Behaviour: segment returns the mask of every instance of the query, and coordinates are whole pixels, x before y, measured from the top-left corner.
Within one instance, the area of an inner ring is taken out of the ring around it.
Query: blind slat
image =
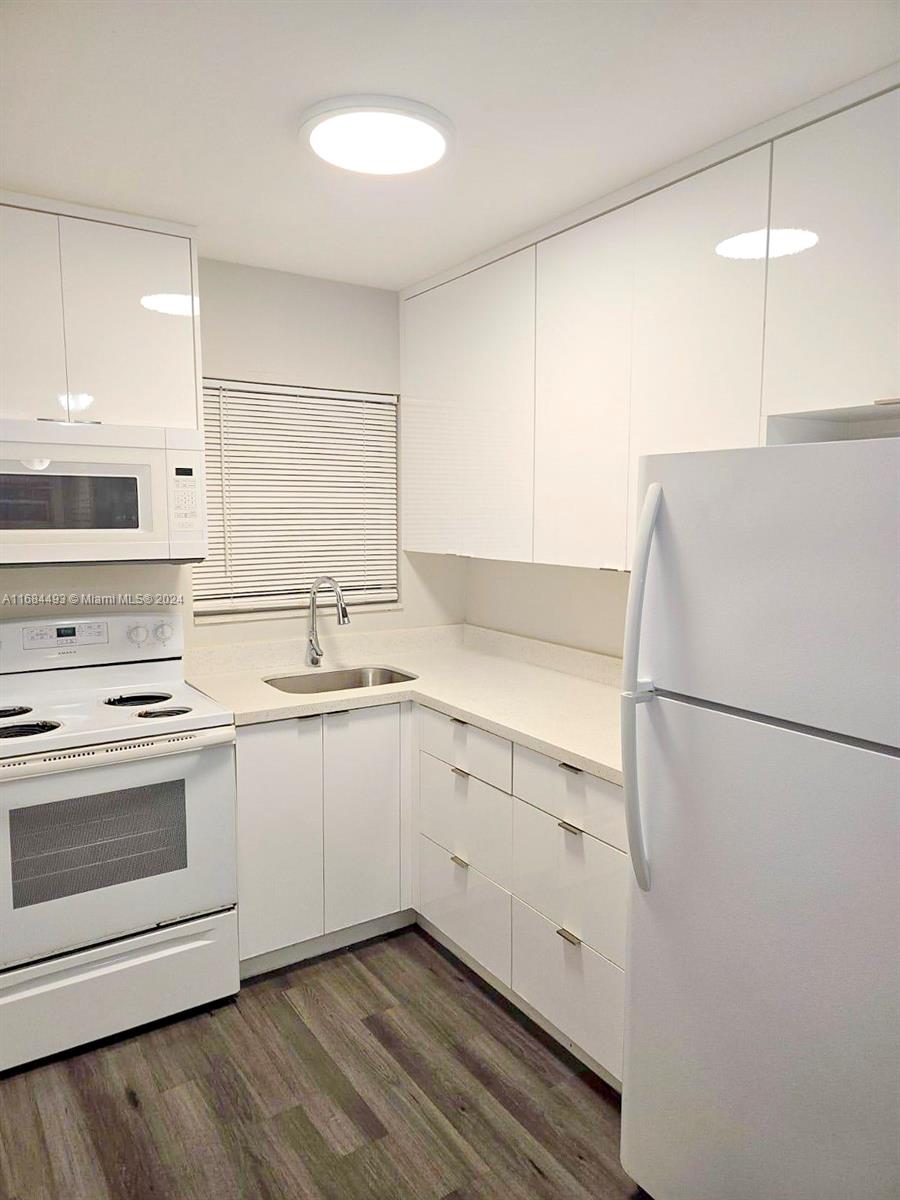
[[[205,379],[203,401],[207,469],[208,557],[194,568],[194,591],[198,612],[280,609],[302,605],[317,574],[334,574],[349,600],[356,604],[398,600],[397,461],[397,398],[380,395],[325,393],[303,388],[237,383]]]

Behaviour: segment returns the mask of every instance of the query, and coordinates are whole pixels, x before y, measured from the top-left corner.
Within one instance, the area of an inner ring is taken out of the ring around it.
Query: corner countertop
[[[619,731],[618,660],[466,626],[408,631],[409,636],[368,634],[323,639],[325,656],[321,669],[303,666],[302,642],[268,643],[231,648],[229,667],[223,671],[222,653],[191,655],[186,665],[189,682],[233,712],[238,726],[405,701],[419,703],[569,763],[617,784],[622,782]],[[392,667],[416,675],[413,681],[356,689],[302,695],[283,693],[265,682],[266,677],[367,665]]]

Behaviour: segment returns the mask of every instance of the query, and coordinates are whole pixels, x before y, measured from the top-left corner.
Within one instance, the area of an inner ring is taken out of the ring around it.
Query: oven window
[[[139,525],[138,480],[132,476],[55,475],[4,473],[0,475],[0,530],[137,529]]]
[[[187,868],[185,780],[174,780],[14,809],[9,814],[13,908],[19,908]]]

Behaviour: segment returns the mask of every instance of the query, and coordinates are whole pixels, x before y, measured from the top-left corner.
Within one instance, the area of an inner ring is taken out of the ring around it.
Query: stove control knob
[[[141,625],[135,625],[128,629],[127,634],[128,639],[136,646],[140,646],[148,639],[148,631],[146,627]]]
[[[164,643],[171,639],[174,633],[172,625],[167,622],[162,622],[154,628],[154,635],[157,640]]]

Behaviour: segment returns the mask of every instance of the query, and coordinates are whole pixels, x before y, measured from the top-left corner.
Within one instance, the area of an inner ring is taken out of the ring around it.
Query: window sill
[[[194,626],[201,626],[275,620],[305,619],[309,610],[308,605],[288,608],[210,613],[195,612],[193,616]],[[371,614],[402,612],[404,607],[401,601],[375,604],[350,606],[349,610],[352,623],[356,618]],[[335,609],[334,604],[318,604],[318,612],[320,616],[327,617],[333,614]]]

